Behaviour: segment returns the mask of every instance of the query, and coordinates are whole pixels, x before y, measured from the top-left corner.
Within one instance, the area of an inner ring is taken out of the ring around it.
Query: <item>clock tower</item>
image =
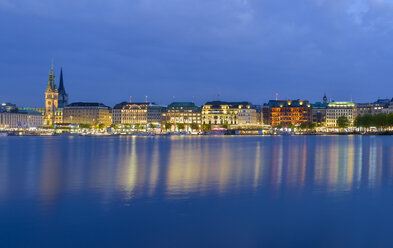
[[[45,107],[44,122],[44,126],[49,127],[53,126],[55,123],[55,119],[56,111],[58,107],[58,99],[59,95],[57,87],[55,81],[55,76],[53,70],[53,59],[49,76],[49,80],[45,94]]]

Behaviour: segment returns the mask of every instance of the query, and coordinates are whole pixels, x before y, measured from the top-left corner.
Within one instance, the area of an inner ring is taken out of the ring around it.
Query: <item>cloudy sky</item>
[[[72,101],[99,101],[111,105],[128,99],[131,95],[134,101],[144,101],[147,94],[149,100],[164,104],[174,101],[193,101],[203,103],[208,100],[247,100],[259,105],[273,98],[276,91],[282,99],[302,98],[314,101],[321,99],[325,91],[332,100],[372,101],[380,97],[393,97],[393,1],[385,0],[154,0],[0,0],[0,101],[12,102],[19,105],[42,106],[52,55],[55,59],[55,70],[58,82],[61,65],[63,69],[65,85]]]

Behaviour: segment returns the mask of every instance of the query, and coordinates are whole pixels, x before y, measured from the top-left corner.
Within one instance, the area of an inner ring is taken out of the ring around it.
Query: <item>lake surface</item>
[[[204,137],[0,137],[0,247],[393,247],[393,136],[302,136]]]

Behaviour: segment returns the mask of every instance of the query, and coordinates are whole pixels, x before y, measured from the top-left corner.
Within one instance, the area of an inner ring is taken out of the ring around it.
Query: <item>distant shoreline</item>
[[[31,136],[38,137],[117,137],[115,136],[122,137],[128,137],[132,136],[137,137],[176,137],[181,136],[181,137],[185,136],[190,137],[222,136],[241,137],[248,137],[279,136],[392,136],[393,132],[388,132],[363,133],[354,132],[346,133],[303,133],[299,134],[293,133],[266,134],[101,134],[97,135],[93,134],[89,134],[85,135],[81,134],[55,134],[51,135],[29,134],[14,134],[0,133],[0,137],[20,137],[24,136],[27,137]]]

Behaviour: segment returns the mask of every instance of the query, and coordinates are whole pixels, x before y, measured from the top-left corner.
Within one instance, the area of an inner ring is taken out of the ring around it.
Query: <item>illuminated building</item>
[[[44,126],[50,127],[54,126],[54,124],[63,122],[63,109],[68,103],[68,95],[65,90],[63,81],[63,77],[62,70],[61,71],[59,88],[57,88],[55,81],[55,77],[53,69],[53,61],[51,67],[49,76],[49,80],[45,94],[45,99],[44,122]]]
[[[42,128],[43,124],[43,117],[41,113],[33,111],[13,110],[9,112],[0,112],[0,128],[9,129],[17,129],[38,128]]]
[[[355,104],[351,102],[332,102],[328,104],[328,106],[326,114],[326,126],[334,128],[334,127],[338,127],[337,125],[337,121],[339,117],[344,116],[349,120],[351,126],[353,123],[355,112]]]
[[[357,103],[356,106],[356,112],[355,114],[356,116],[363,115],[367,114],[374,115],[381,113],[388,113],[389,111],[390,99],[379,99],[375,102],[371,103]]]
[[[253,124],[257,124],[257,111],[253,108],[251,103],[247,102],[231,102],[215,101],[207,102],[202,108],[202,124],[221,125],[232,125]]]
[[[311,104],[312,110],[312,122],[318,125],[325,125],[326,123],[326,115],[328,104],[323,103],[319,102],[315,102],[317,103]]]
[[[45,94],[45,106],[44,121],[44,125],[47,126],[53,126],[55,123],[55,114],[58,107],[58,90],[55,81],[55,76],[53,70],[53,61],[51,67],[51,68],[49,76],[49,80],[47,86],[47,88]]]
[[[161,106],[154,103],[146,102],[140,103],[142,102],[129,103],[131,102],[122,102],[122,103],[115,105],[112,111],[112,118],[114,124],[138,124],[142,125],[151,124],[161,124],[162,120],[162,113],[165,108]]]
[[[267,124],[276,127],[280,125],[287,127],[291,125],[298,126],[302,124],[310,124],[312,121],[312,110],[311,106],[307,100],[271,100],[266,104],[264,104],[263,108],[263,112],[264,124]]]
[[[163,113],[165,122],[173,124],[184,124],[186,129],[189,125],[194,124],[198,125],[199,128],[202,123],[202,111],[201,107],[197,106],[192,102],[174,102],[167,106],[167,110],[164,114]]]
[[[63,111],[63,115],[64,123],[74,124],[78,124],[97,125],[102,124],[107,127],[112,124],[112,117],[111,108],[101,103],[80,102],[76,102],[66,106]]]
[[[392,98],[389,104],[387,110],[386,108],[386,113],[393,113],[393,98]]]

